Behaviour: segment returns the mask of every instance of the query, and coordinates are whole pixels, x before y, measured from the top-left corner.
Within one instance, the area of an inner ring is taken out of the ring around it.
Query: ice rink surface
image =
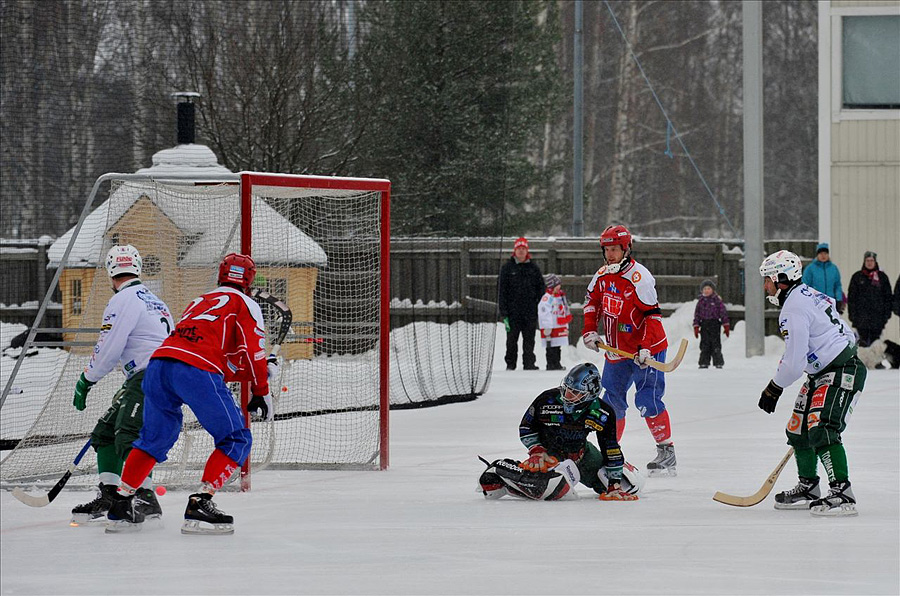
[[[712,501],[715,490],[746,496],[756,492],[787,450],[784,430],[799,383],[787,389],[772,416],[755,406],[780,357],[780,339],[768,337],[766,356],[745,359],[742,322],[724,343],[725,369],[697,370],[697,342],[689,332],[689,314],[681,311],[666,323],[672,343],[690,335],[691,346],[681,367],[667,376],[667,396],[678,460],[678,477],[649,479],[638,502],[601,502],[582,485],[578,499],[558,502],[486,501],[475,487],[483,466],[477,458],[524,457],[516,430],[524,409],[540,391],[559,384],[563,374],[543,371],[506,371],[502,358],[503,333],[501,328],[490,391],[473,402],[391,413],[391,468],[383,472],[309,471],[265,471],[254,475],[251,493],[219,493],[216,503],[236,519],[234,536],[184,536],[178,533],[187,491],[171,491],[159,500],[165,512],[162,524],[130,535],[106,535],[100,527],[69,528],[70,507],[93,497],[89,493],[66,490],[46,508],[28,508],[0,490],[0,593],[5,594],[899,594],[900,590],[900,377],[897,370],[873,370],[844,436],[859,513],[858,518],[816,519],[804,511],[775,511],[772,496],[753,508],[733,508]],[[642,468],[656,453],[644,421],[630,408],[622,444],[627,459]],[[597,356],[582,349],[568,348],[562,361],[569,366]],[[790,462],[777,483],[775,492],[796,484],[796,466]]]

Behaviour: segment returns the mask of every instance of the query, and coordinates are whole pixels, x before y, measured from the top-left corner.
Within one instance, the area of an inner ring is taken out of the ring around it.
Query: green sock
[[[824,466],[828,476],[829,482],[848,480],[849,476],[848,466],[845,449],[842,444],[838,443],[821,447],[817,449],[817,453]]]
[[[117,454],[115,445],[104,445],[96,449],[97,454],[98,470],[99,474],[104,472],[113,473],[120,476],[123,468],[124,462]]]
[[[817,464],[816,451],[812,448],[799,448],[795,450],[795,458],[797,463],[798,475],[805,478],[817,478]]]

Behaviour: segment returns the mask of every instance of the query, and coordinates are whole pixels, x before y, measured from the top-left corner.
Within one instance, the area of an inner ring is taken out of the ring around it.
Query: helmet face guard
[[[571,413],[577,405],[588,402],[595,398],[600,393],[600,374],[596,366],[590,363],[584,363],[575,366],[566,375],[560,388],[561,399],[566,413]]]
[[[766,297],[769,302],[777,306],[781,306],[783,289],[778,284],[784,284],[789,287],[800,283],[802,276],[802,262],[799,256],[789,251],[781,250],[766,257],[761,264],[759,269],[761,277],[770,279],[775,284],[776,290],[775,294]]]

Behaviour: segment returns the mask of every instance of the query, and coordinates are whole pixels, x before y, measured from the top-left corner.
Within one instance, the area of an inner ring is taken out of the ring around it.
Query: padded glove
[[[267,357],[267,377],[270,382],[278,379],[280,368],[277,357],[277,355],[272,354]]]
[[[726,323],[723,327],[724,334],[726,338],[730,336],[730,324]]]
[[[597,332],[589,331],[584,334],[582,339],[584,344],[587,348],[592,350],[599,353],[599,348],[597,344],[602,340],[601,336]]]
[[[503,320],[504,325],[505,329],[506,332],[509,333],[511,328],[510,326],[509,319],[508,317],[504,317]]]
[[[759,408],[766,412],[771,414],[775,411],[777,402],[784,390],[773,382],[775,381],[770,381],[762,393],[758,404]]]
[[[700,328],[698,325],[694,325],[693,328],[694,337],[697,338],[699,338],[699,334]]]
[[[623,491],[620,484],[617,482],[609,485],[607,492],[599,495],[598,499],[605,501],[635,501],[639,499],[638,495],[628,493]]]
[[[641,369],[645,369],[649,366],[647,363],[648,360],[652,360],[652,358],[649,350],[647,349],[640,348],[634,356],[634,361]]]
[[[258,411],[259,411],[258,416],[265,421],[271,421],[274,417],[274,409],[272,406],[272,398],[270,394],[253,396],[247,407],[248,412],[252,413]]]
[[[529,449],[529,458],[518,465],[522,468],[532,472],[547,472],[558,464],[558,459],[548,454],[546,449],[543,446],[537,445]]]
[[[74,392],[73,405],[79,411],[83,411],[86,407],[86,398],[91,388],[96,383],[87,380],[84,373],[82,373],[76,384]]]

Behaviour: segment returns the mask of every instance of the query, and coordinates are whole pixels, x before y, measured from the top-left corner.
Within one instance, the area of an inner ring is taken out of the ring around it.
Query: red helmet
[[[250,287],[255,277],[256,271],[255,263],[252,258],[246,255],[231,253],[225,256],[219,267],[218,278],[219,285],[227,283],[236,285],[246,292]]]
[[[628,229],[622,225],[609,225],[602,233],[600,237],[600,243],[602,247],[620,245],[624,252],[631,248],[632,242],[632,236]]]

